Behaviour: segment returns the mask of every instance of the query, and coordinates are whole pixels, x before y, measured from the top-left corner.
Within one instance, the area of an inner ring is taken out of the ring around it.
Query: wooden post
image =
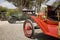
[[[60,37],[60,21],[58,24],[58,34]]]
[[[48,12],[47,7],[45,7],[44,12],[43,19],[46,20],[47,18],[47,14]]]

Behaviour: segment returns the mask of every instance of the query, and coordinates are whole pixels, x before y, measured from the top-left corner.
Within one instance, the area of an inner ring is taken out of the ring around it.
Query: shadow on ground
[[[55,38],[50,36],[48,36],[42,33],[37,34],[35,37],[37,40],[60,40],[60,39]]]

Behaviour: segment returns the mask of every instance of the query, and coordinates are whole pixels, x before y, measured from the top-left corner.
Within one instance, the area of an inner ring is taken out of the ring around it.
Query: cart
[[[54,38],[59,38],[60,40],[60,5],[56,6],[58,7],[47,6],[49,5],[45,6],[44,4],[43,10],[41,7],[41,9],[37,16],[31,15],[29,15],[32,20],[33,18],[33,21],[39,26],[35,26],[34,28],[33,22],[29,19],[25,20],[23,27],[23,30],[26,37],[30,38],[34,38],[34,34],[35,36],[34,32],[35,34],[34,29],[40,29],[44,32],[43,33],[49,36],[56,37]],[[31,12],[29,11],[25,10],[28,12]]]

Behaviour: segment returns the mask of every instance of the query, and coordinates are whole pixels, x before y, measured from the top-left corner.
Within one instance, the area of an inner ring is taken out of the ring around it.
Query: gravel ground
[[[0,40],[31,40],[27,38],[26,38],[23,33],[23,28],[22,25],[24,25],[19,23],[18,25],[18,21],[16,24],[11,24],[6,21],[0,21]]]
[[[18,22],[15,24],[11,24],[6,21],[0,21],[0,40],[58,40],[58,39],[47,36],[41,33],[36,35],[36,39],[30,39],[24,36],[23,29],[23,22]]]

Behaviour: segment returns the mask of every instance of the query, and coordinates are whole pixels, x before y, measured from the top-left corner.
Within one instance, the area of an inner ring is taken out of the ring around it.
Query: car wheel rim
[[[26,21],[24,30],[25,36],[30,37],[32,34],[32,26],[28,21],[27,23]]]

